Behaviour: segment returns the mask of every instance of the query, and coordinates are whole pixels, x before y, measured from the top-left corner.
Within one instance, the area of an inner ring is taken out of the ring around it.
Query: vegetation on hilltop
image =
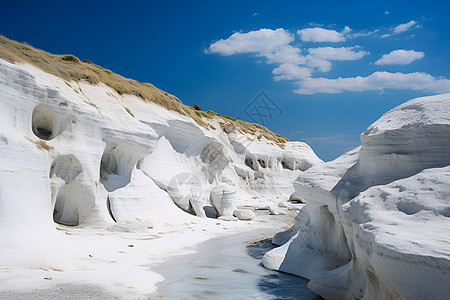
[[[72,55],[55,55],[35,48],[29,45],[17,42],[0,35],[0,58],[13,63],[19,62],[31,64],[46,72],[54,75],[69,81],[77,81],[84,80],[91,84],[97,84],[101,82],[115,90],[119,94],[129,94],[134,95],[140,98],[144,101],[153,102],[169,110],[175,111],[183,115],[188,116],[195,120],[198,124],[206,128],[210,127],[205,122],[203,118],[211,119],[218,118],[242,132],[263,136],[269,140],[281,144],[289,140],[272,132],[265,127],[255,123],[250,123],[230,117],[221,115],[211,111],[206,111],[196,110],[192,107],[184,105],[178,98],[159,89],[149,83],[141,83],[135,80],[126,78],[100,66],[95,64],[88,60],[82,60]]]

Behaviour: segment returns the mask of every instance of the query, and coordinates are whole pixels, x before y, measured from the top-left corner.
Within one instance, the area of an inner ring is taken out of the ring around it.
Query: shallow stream
[[[307,279],[266,269],[261,264],[261,259],[265,252],[273,248],[269,238],[256,242],[250,241],[262,236],[263,231],[248,233],[243,233],[231,236],[213,239],[200,244],[196,248],[197,253],[173,258],[153,270],[167,279],[157,285],[158,291],[150,298],[155,299],[253,299],[303,299],[313,300],[323,299],[307,288]]]

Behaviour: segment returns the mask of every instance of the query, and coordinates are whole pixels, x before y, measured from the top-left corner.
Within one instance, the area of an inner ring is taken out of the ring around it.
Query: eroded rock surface
[[[34,249],[36,260],[41,254],[50,255],[44,245],[55,243],[60,235],[56,228],[75,225],[77,229],[104,230],[106,235],[116,232],[146,232],[149,224],[173,226],[184,226],[199,217],[223,217],[232,219],[236,205],[259,205],[258,199],[286,200],[293,191],[292,182],[304,170],[322,162],[306,143],[288,142],[280,146],[272,141],[234,129],[221,118],[203,119],[206,125],[201,126],[190,118],[132,95],[120,94],[104,84],[91,85],[83,81],[69,82],[27,64],[15,65],[0,59],[0,257],[9,257],[17,249]],[[247,166],[246,157],[250,157],[255,165]],[[214,192],[225,186],[229,187],[218,195]],[[4,260],[6,265],[14,260]]]
[[[266,267],[299,275],[311,279],[309,287],[327,299],[439,299],[448,297],[450,277],[450,197],[450,94],[413,99],[386,113],[361,135],[362,146],[345,154],[334,161],[311,168],[300,175],[294,184],[297,195],[306,201],[306,205],[296,218],[296,223],[291,229],[276,236],[273,241],[281,246],[267,253],[262,261]]]

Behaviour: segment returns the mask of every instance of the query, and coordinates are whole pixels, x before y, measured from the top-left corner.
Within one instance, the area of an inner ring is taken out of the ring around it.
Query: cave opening
[[[247,155],[245,158],[245,162],[244,160],[245,165],[252,169],[253,171],[257,171],[257,165],[256,167],[255,162],[252,156],[251,155]]]
[[[80,221],[78,207],[75,200],[73,202],[70,196],[70,191],[66,190],[68,189],[61,188],[57,195],[55,204],[53,212],[53,218],[54,222],[62,225],[71,226],[75,226],[79,225]]]
[[[67,124],[67,118],[57,114],[54,109],[47,105],[43,104],[39,104],[39,105],[35,107],[32,113],[32,130],[35,135],[39,138],[43,140],[52,140],[64,131]]]

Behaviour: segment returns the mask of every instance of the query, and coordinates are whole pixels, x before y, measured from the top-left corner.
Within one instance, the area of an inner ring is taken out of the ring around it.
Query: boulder
[[[233,212],[236,206],[236,189],[228,184],[223,184],[214,188],[213,188],[210,194],[210,200],[212,205],[217,212],[219,216],[233,216]]]
[[[255,214],[253,211],[244,209],[236,209],[235,211],[234,209],[233,215],[239,219],[240,220],[245,220],[249,221],[255,218]]]

